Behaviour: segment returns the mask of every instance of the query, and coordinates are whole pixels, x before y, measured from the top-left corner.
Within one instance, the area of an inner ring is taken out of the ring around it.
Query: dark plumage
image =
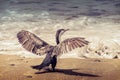
[[[57,63],[57,56],[63,53],[67,53],[67,52],[71,51],[76,48],[86,46],[84,45],[88,45],[89,42],[84,39],[85,38],[77,37],[73,38],[69,38],[61,42],[60,40],[61,36],[64,32],[68,31],[70,29],[59,29],[58,31],[57,29],[56,36],[56,44],[58,45],[54,46],[53,46],[44,41],[38,37],[34,34],[28,31],[23,30],[18,33],[17,36],[17,37],[19,41],[25,49],[35,54],[40,55],[46,54],[46,56],[42,63],[40,65],[32,66],[32,68],[37,69],[41,69],[45,67],[50,65],[50,63],[54,72],[55,68],[55,67]]]

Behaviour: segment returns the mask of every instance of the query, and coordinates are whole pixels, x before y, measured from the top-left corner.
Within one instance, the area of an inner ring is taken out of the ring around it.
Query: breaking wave
[[[73,50],[73,51],[69,53],[72,57],[74,56],[82,58],[120,58],[119,53],[120,55],[120,9],[119,11],[120,5],[120,1],[118,0],[80,0],[73,0],[75,1],[67,0],[63,1],[53,0],[50,1],[46,0],[1,0],[0,3],[0,13],[1,11],[0,18],[0,54],[14,54],[28,57],[32,57],[34,56],[28,52],[24,51],[24,50],[20,45],[17,40],[16,35],[20,30],[24,29],[30,31],[34,33],[44,40],[51,44],[55,45],[55,38],[52,36],[55,36],[55,32],[57,29],[64,28],[69,28],[70,30],[69,32],[65,33],[66,34],[61,37],[64,39],[68,37],[85,37],[90,43],[89,45],[80,49]],[[66,54],[61,57],[70,57],[70,56]],[[39,56],[35,56],[33,57],[38,57]]]

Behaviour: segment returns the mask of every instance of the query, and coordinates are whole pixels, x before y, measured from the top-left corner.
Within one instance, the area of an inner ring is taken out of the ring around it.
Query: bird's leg
[[[54,55],[51,60],[51,62],[52,70],[55,71],[55,69],[57,62],[57,57],[58,56]]]

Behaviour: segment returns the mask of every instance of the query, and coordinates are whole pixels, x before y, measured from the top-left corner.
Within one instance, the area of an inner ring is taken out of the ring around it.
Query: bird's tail
[[[47,53],[45,58],[41,64],[40,65],[30,66],[34,69],[35,69],[39,70],[44,68],[45,67],[50,65],[51,63],[51,58],[52,60],[51,55],[51,53]]]
[[[42,66],[40,65],[36,65],[34,66],[30,66],[34,69],[35,69],[39,70],[42,69]]]

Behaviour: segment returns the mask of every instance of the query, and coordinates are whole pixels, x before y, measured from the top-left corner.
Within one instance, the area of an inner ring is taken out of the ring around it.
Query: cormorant
[[[31,67],[35,69],[39,69],[39,70],[45,67],[50,65],[51,63],[52,70],[55,71],[55,67],[57,63],[57,56],[63,53],[67,53],[67,52],[71,51],[76,48],[86,46],[84,45],[88,45],[89,42],[85,40],[86,39],[81,37],[69,38],[63,41],[60,41],[61,37],[61,35],[64,35],[62,34],[70,29],[59,29],[58,31],[57,29],[56,36],[56,44],[58,45],[53,46],[44,41],[38,37],[34,34],[28,31],[23,30],[19,32],[18,31],[17,37],[19,41],[25,49],[35,54],[40,55],[46,54],[46,56],[42,63],[39,65],[33,66]]]

